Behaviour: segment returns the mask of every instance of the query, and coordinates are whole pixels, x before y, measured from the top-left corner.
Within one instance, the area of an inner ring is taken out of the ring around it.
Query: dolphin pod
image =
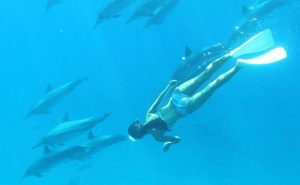
[[[41,139],[33,148],[44,146],[44,155],[32,163],[26,171],[22,179],[31,176],[42,177],[45,172],[59,165],[64,162],[75,161],[73,160],[81,161],[89,159],[97,153],[108,147],[127,140],[127,137],[122,135],[103,135],[96,138],[90,130],[110,116],[110,112],[101,116],[88,118],[77,120],[70,120],[67,114],[63,118],[62,122],[53,128],[46,134]],[[221,44],[217,44],[204,49],[199,52],[194,52],[186,46],[186,51],[181,63],[174,72],[172,78],[177,80],[179,84],[189,79],[202,72],[209,63],[225,53],[229,52],[229,48],[236,44],[237,40],[255,32],[251,29],[259,24],[259,21],[279,7],[285,4],[285,0],[260,0],[252,6],[248,8],[243,7],[243,17],[241,23],[236,27],[229,40],[229,47]],[[156,25],[162,24],[165,19],[174,9],[181,0],[144,0],[137,8],[134,13],[130,18],[127,23],[134,21],[143,17],[148,18],[145,28]],[[60,102],[82,83],[86,78],[69,82],[54,89],[50,84],[45,95],[29,112],[25,118],[46,113],[52,108]],[[98,15],[96,26],[104,21],[116,18],[128,7],[136,1],[134,0],[111,0]],[[55,147],[58,145],[62,145],[67,141],[89,131],[88,138],[86,142],[57,151],[51,151],[49,147]],[[62,0],[48,0],[48,10],[57,4],[62,2]],[[72,180],[69,184],[79,184],[77,180]]]
[[[32,108],[24,119],[26,119],[34,115],[37,115],[49,113],[49,110],[57,104],[68,95],[78,86],[84,81],[88,80],[86,79],[82,79],[78,80],[75,80],[67,83],[57,88],[54,88],[50,85],[49,84],[46,93],[46,95]]]
[[[90,130],[91,129],[101,122],[105,120],[109,115],[110,117],[110,113],[107,113],[102,116],[85,118],[85,119],[70,121],[69,116],[66,114],[63,120],[64,121],[52,129],[42,138],[40,142],[33,147],[34,148],[38,147],[42,145],[60,145],[64,143],[64,142],[77,136],[81,134],[86,131]]]

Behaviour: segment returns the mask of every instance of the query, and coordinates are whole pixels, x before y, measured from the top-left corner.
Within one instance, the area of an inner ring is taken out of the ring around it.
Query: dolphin
[[[84,148],[84,151],[86,152],[81,152],[76,155],[77,158],[73,158],[69,160],[74,160],[83,161],[86,159],[90,159],[93,155],[99,152],[108,147],[123,141],[125,141],[129,138],[128,137],[121,135],[106,135],[98,137],[95,137],[93,133],[91,132],[89,132],[88,137],[88,141],[82,144],[77,146],[77,147]]]
[[[286,2],[289,0],[258,0],[256,3],[248,8],[248,7],[243,6],[243,13],[244,17],[246,17],[250,18],[255,17],[260,18],[269,15],[270,13],[271,12],[283,5],[287,3]]]
[[[86,79],[78,79],[80,80],[75,80],[67,83],[59,87],[54,89],[51,85],[48,85],[47,92],[46,90],[46,95],[33,107],[24,119],[26,119],[34,115],[38,115],[48,113],[50,109],[60,102],[60,101],[68,95],[79,85],[84,81],[88,80]]]
[[[176,6],[179,2],[181,0],[166,0],[163,5],[159,8],[153,16],[149,19],[144,27],[144,29],[145,29],[151,26],[156,25],[162,24],[166,17],[174,10]]]
[[[130,18],[127,22],[127,24],[142,17],[150,17],[156,14],[156,11],[160,9],[165,2],[167,0],[144,0],[140,5],[135,11],[135,12]]]
[[[120,13],[125,9],[135,2],[135,0],[111,0],[98,15],[96,23],[95,28],[102,22],[106,20],[108,20],[120,17]]]
[[[240,22],[234,29],[229,39],[228,45],[232,47],[239,44],[235,42],[238,41],[242,39],[246,39],[254,34],[258,31],[257,29],[259,25],[261,25],[262,20],[268,16],[271,13],[278,8],[287,3],[288,0],[258,0],[256,3],[248,8],[248,7],[243,6],[243,16]]]
[[[89,132],[88,141],[80,146],[80,147],[85,148],[85,156],[83,157],[89,157],[98,152],[110,146],[120,142],[122,141],[126,141],[128,138],[128,137],[121,135],[107,135],[99,137],[95,137],[92,133],[93,132]]]
[[[180,64],[173,73],[172,80],[177,80],[177,85],[179,85],[187,80],[188,80],[196,76],[204,70],[207,66],[209,64],[214,60],[218,58],[228,52],[228,48],[225,45],[218,43],[210,47],[205,48],[199,52],[192,52],[190,48],[188,47],[185,48],[185,55],[186,56],[182,57],[182,61]]]
[[[90,130],[91,129],[101,122],[105,120],[109,115],[110,117],[110,113],[106,113],[102,116],[96,117],[91,117],[83,119],[72,121],[70,121],[69,116],[66,114],[63,119],[62,123],[51,129],[41,140],[41,141],[34,146],[32,147],[35,148],[44,145],[60,145],[64,143],[64,141],[66,141],[81,134],[86,131]]]
[[[79,146],[75,146],[64,150],[63,151],[53,152],[47,147],[45,147],[44,154],[41,158],[32,163],[26,171],[24,175],[21,179],[23,179],[29,176],[33,176],[42,177],[42,174],[63,162],[78,158],[78,156],[82,156],[85,152],[85,148]]]

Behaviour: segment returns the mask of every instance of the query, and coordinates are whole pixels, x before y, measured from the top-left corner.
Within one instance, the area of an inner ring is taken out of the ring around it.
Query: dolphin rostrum
[[[101,122],[105,120],[109,115],[110,117],[110,113],[107,113],[102,116],[96,117],[91,117],[83,119],[78,120],[70,121],[68,115],[66,114],[64,118],[62,123],[53,128],[42,138],[40,142],[33,147],[34,148],[38,147],[42,145],[60,145],[64,143],[64,142],[77,136],[82,134],[82,133],[87,131],[91,129]]]
[[[26,119],[34,115],[38,115],[48,113],[50,109],[60,102],[60,101],[73,91],[74,89],[84,81],[88,79],[81,79],[79,80],[75,80],[65,84],[59,87],[54,89],[51,85],[48,86],[46,94],[31,110],[24,119]]]

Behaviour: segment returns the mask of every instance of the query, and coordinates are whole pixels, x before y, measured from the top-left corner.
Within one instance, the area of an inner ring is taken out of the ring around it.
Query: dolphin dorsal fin
[[[70,120],[68,113],[65,113],[64,118],[63,116],[62,122],[69,122]]]
[[[89,131],[88,136],[88,140],[91,140],[95,138],[94,133],[93,135],[92,131]]]
[[[44,155],[50,154],[51,152],[50,148],[47,146],[45,146],[44,149]]]
[[[185,48],[185,58],[189,58],[193,53],[191,49],[187,46]]]
[[[245,15],[249,13],[250,9],[251,8],[246,7],[248,6],[242,5],[242,14]]]
[[[53,90],[53,86],[50,84],[48,84],[46,91],[47,94]]]

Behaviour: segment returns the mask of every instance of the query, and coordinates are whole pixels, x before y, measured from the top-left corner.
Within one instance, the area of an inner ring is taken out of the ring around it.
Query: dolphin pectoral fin
[[[42,178],[43,176],[40,174],[35,174],[36,177]]]
[[[70,120],[68,113],[65,113],[64,118],[63,116],[62,122],[69,122]]]
[[[53,87],[50,83],[47,87],[46,94],[47,94],[53,90]]]
[[[44,155],[47,155],[51,153],[52,152],[48,146],[45,146],[44,149]]]
[[[45,112],[40,112],[39,115],[48,114],[52,113],[49,111],[43,111]]]
[[[95,138],[95,137],[92,131],[89,131],[88,136],[88,140],[91,140]]]
[[[92,159],[92,156],[86,156],[85,159],[90,160]]]
[[[40,142],[38,143],[31,148],[34,149],[39,147],[43,144]]]
[[[107,112],[103,115],[103,119],[105,119],[110,116],[111,116],[112,113],[111,112]]]

